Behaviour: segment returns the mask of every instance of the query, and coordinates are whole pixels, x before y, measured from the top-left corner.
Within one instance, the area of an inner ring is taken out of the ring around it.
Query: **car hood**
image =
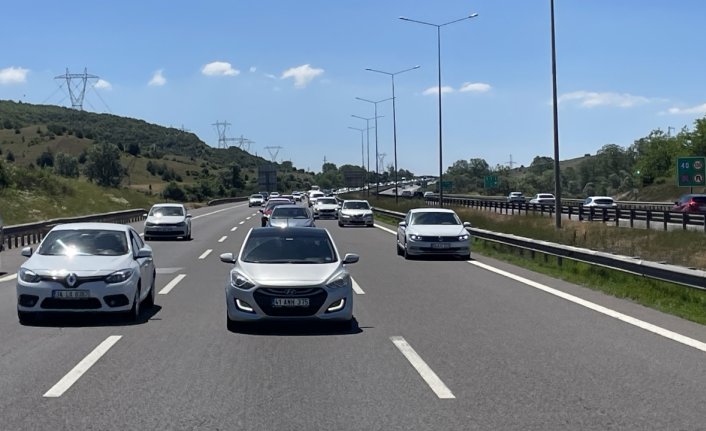
[[[51,256],[35,254],[28,259],[22,267],[31,270],[36,273],[44,275],[58,273],[75,273],[79,276],[99,276],[109,274],[117,270],[130,268],[133,260],[131,254],[119,256],[99,256],[95,255],[87,256]]]
[[[345,215],[356,216],[372,215],[372,211],[371,210],[359,209],[341,209],[340,212]]]
[[[273,286],[306,286],[319,285],[324,283],[335,274],[340,266],[339,262],[324,264],[261,264],[255,263],[239,262],[238,267],[245,275],[258,285]]]
[[[270,225],[273,227],[277,227],[281,228],[288,227],[310,227],[315,225],[312,219],[283,218],[279,218],[275,219],[270,218]]]
[[[317,203],[316,206],[319,209],[328,209],[326,210],[333,209],[337,209],[339,205],[335,204],[325,204]]]
[[[415,234],[423,236],[453,236],[462,235],[467,233],[466,229],[461,225],[415,225],[407,227],[407,233],[411,234]]]
[[[150,216],[146,218],[146,222],[158,224],[174,224],[184,222],[185,218],[182,216],[164,216],[158,217],[154,216]]]

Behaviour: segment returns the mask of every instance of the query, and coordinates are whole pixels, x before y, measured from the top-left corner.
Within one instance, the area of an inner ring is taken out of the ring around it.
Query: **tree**
[[[125,170],[120,161],[120,151],[116,145],[108,143],[94,145],[87,153],[87,159],[84,167],[85,175],[92,181],[101,186],[108,187],[118,187],[125,175]]]
[[[140,146],[136,143],[133,142],[128,145],[127,152],[132,155],[134,156],[138,156],[140,153]]]
[[[186,196],[185,190],[178,185],[172,181],[165,188],[162,193],[162,195],[165,199],[179,201],[184,201]]]
[[[79,175],[79,166],[77,158],[67,154],[60,152],[55,157],[54,165],[54,169],[55,173],[61,176],[73,178],[77,178]]]
[[[45,150],[36,160],[36,162],[37,166],[42,167],[53,167],[54,165],[54,157],[53,153],[49,150]]]
[[[6,156],[6,160],[9,162],[13,162],[15,161],[15,157],[12,151],[8,151],[7,155]]]

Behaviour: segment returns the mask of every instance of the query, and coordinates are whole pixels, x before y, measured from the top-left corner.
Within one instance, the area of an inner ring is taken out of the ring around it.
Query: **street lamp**
[[[387,101],[392,100],[392,98],[388,98],[377,101],[374,101],[358,97],[355,99],[362,101],[374,104],[375,133],[375,143],[376,165],[376,195],[379,195],[379,167],[378,136],[378,131],[377,118],[379,118],[377,114],[377,104],[383,102]]]
[[[554,13],[554,0],[550,0],[551,12],[551,40],[552,62],[552,77],[553,99],[553,124],[554,146],[554,162],[555,196],[555,226],[557,229],[561,228],[561,183],[559,159],[558,114],[557,86],[556,73],[556,57],[555,36]]]
[[[420,66],[418,65],[411,68],[396,72],[388,72],[374,69],[370,68],[366,68],[365,70],[384,74],[391,76],[392,86],[392,93],[393,115],[393,136],[394,158],[394,164],[395,198],[395,202],[398,203],[398,176],[397,153],[396,128],[396,123],[395,102],[396,98],[395,95],[394,76],[399,74],[420,68]]]
[[[369,196],[369,192],[368,173],[370,170],[370,152],[369,131],[370,127],[369,125],[369,121],[375,119],[376,117],[367,118],[355,115],[350,115],[355,118],[361,119],[366,121],[367,146],[367,164],[366,175],[365,175],[367,195]]]
[[[404,17],[400,17],[399,19],[406,21],[432,26],[437,28],[437,46],[438,68],[438,112],[439,134],[439,206],[443,207],[443,189],[442,185],[443,173],[442,148],[443,148],[442,139],[442,106],[441,65],[441,52],[440,31],[441,27],[478,16],[478,13],[473,13],[465,17],[441,24],[435,24],[422,21],[414,20]]]

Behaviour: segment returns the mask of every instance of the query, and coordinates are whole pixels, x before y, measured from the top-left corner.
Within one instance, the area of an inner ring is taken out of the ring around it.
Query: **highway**
[[[703,326],[475,254],[471,261],[405,260],[395,254],[395,237],[391,226],[339,228],[334,220],[316,221],[331,232],[341,253],[358,252],[361,261],[349,267],[357,286],[354,305],[355,329],[342,333],[317,325],[265,325],[234,334],[226,329],[224,286],[230,266],[219,261],[219,253],[238,251],[247,230],[260,224],[256,210],[242,203],[193,210],[193,241],[150,241],[158,270],[156,306],[133,325],[114,317],[84,316],[51,318],[29,327],[17,323],[14,273],[23,260],[17,249],[4,251],[0,281],[0,430],[489,430],[690,430],[706,428],[706,333]]]

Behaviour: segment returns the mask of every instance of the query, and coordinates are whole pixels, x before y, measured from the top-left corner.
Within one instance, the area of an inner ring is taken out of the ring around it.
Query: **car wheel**
[[[226,311],[226,322],[227,330],[231,332],[237,332],[239,328],[239,323],[233,320],[231,320]]]
[[[398,239],[396,242],[396,250],[397,256],[401,256],[403,255],[403,251],[399,241]]]
[[[192,238],[191,234],[191,230],[189,230],[187,235],[185,236],[184,240],[186,241],[190,241]]]
[[[32,312],[27,312],[18,310],[17,312],[19,323],[23,325],[33,324],[36,320],[36,313]]]
[[[406,260],[411,260],[412,258],[412,257],[408,252],[407,246],[406,245],[403,249],[403,255]]]
[[[338,224],[339,227],[344,227],[344,223],[342,223],[339,219]]]
[[[149,295],[145,298],[144,302],[144,306],[150,308],[154,306],[155,302],[155,293],[156,273],[153,273],[153,279],[151,284],[150,289]]]
[[[139,284],[135,294],[132,308],[126,313],[126,317],[128,321],[134,322],[138,321],[140,314],[141,309],[140,304],[140,289]]]

